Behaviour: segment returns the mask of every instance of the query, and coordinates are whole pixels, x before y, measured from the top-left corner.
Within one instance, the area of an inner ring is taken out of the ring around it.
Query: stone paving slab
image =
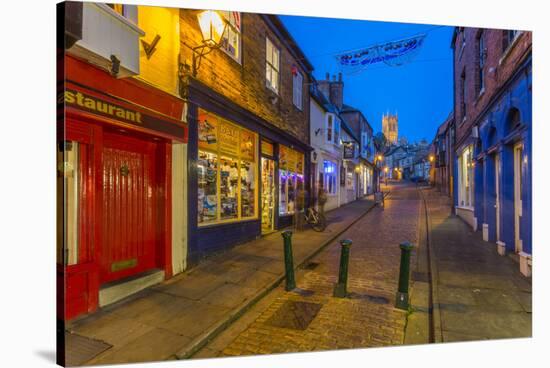
[[[440,315],[439,331],[435,331],[435,335],[441,338],[435,342],[449,342],[522,337],[530,337],[532,333],[531,296],[531,280],[520,274],[518,265],[511,258],[499,256],[496,250],[496,244],[483,241],[480,231],[475,232],[458,217],[451,214],[448,202],[433,189],[425,189],[424,193],[429,213],[431,247],[437,270],[434,274],[434,310],[438,310]]]
[[[85,364],[87,365],[162,360],[180,358],[196,350],[216,334],[227,327],[247,309],[280,283],[284,276],[283,251],[281,232],[275,232],[264,237],[235,247],[225,253],[212,256],[196,267],[173,278],[105,308],[89,316],[68,324],[68,331],[103,341],[114,346]],[[375,205],[371,199],[361,199],[327,213],[329,224],[325,232],[318,233],[308,229],[293,233],[294,263],[296,268],[371,209]]]

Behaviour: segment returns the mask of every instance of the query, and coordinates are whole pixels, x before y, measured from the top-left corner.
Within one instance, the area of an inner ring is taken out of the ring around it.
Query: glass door
[[[261,161],[262,196],[261,200],[262,220],[262,235],[274,231],[275,191],[275,161],[267,158],[262,158]]]

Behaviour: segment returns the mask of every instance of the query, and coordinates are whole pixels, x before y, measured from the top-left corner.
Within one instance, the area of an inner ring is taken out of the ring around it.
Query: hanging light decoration
[[[423,44],[426,35],[423,34],[409,38],[376,45],[366,48],[343,53],[336,55],[338,63],[353,73],[363,70],[370,65],[380,63],[384,63],[389,66],[400,66],[409,62],[418,54]]]

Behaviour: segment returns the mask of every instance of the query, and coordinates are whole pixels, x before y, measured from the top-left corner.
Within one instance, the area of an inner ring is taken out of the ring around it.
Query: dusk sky
[[[450,46],[453,28],[430,25],[381,22],[293,16],[281,16],[282,20],[315,68],[314,75],[316,79],[325,79],[326,72],[336,75],[339,71],[343,71],[344,89],[344,103],[360,109],[369,121],[375,132],[381,131],[381,116],[386,112],[399,113],[399,137],[406,136],[410,142],[424,138],[431,142],[438,125],[444,121],[452,109],[452,50]],[[420,34],[427,33],[423,46],[412,62],[402,66],[392,67],[381,63],[373,65],[356,75],[348,75],[337,63],[334,54],[343,51],[371,46],[378,43],[397,40]]]

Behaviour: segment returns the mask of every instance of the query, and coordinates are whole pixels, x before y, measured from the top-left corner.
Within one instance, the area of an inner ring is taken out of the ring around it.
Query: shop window
[[[303,106],[303,99],[302,95],[303,85],[303,78],[302,74],[298,71],[296,70],[295,74],[293,71],[293,103],[298,109],[302,110]]]
[[[256,162],[257,152],[257,135],[204,110],[199,110],[199,147],[197,168],[198,176],[198,225],[222,222],[235,221],[257,217],[256,189],[257,173]]]
[[[295,213],[296,207],[297,191],[304,189],[303,163],[304,158],[303,154],[280,144],[279,153],[279,215],[290,215]]]
[[[220,11],[220,13],[224,18],[227,25],[224,33],[222,37],[221,45],[221,49],[223,50],[236,61],[241,64],[241,13],[233,11]]]
[[[353,170],[348,169],[347,171],[346,169],[346,185],[347,189],[354,189],[353,171]]]
[[[279,81],[280,59],[280,52],[278,48],[272,43],[270,39],[266,37],[266,83],[267,87],[273,91],[278,94],[279,90]]]
[[[323,185],[328,194],[332,195],[336,194],[337,167],[335,163],[328,160],[324,160],[323,167]]]
[[[469,146],[460,154],[458,162],[459,168],[459,202],[460,206],[465,207],[473,207],[473,176],[474,172],[473,151],[473,146]]]
[[[256,196],[255,189],[255,164],[252,162],[246,161],[242,161],[240,166],[241,170],[241,211],[242,217],[253,217],[255,210],[255,200]]]

